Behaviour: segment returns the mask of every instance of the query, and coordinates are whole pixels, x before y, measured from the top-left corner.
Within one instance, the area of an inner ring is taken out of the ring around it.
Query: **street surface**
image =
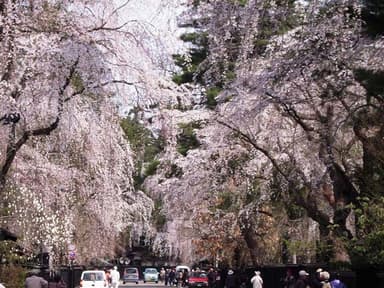
[[[119,286],[119,288],[127,288],[138,287],[142,288],[159,287],[167,287],[162,283],[143,283],[143,281],[140,281],[139,284],[132,283],[128,283],[122,284],[122,282]],[[172,286],[175,287],[177,286]],[[169,287],[171,286],[167,286]]]

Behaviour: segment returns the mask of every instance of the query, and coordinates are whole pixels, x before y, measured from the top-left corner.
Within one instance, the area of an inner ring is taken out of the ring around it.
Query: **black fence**
[[[252,286],[250,279],[255,275],[254,271],[260,271],[264,283],[263,288],[278,288],[283,287],[282,281],[284,278],[288,269],[292,271],[293,275],[297,276],[300,270],[304,270],[310,274],[309,278],[314,276],[317,268],[321,268],[327,271],[332,275],[337,272],[340,276],[340,279],[346,284],[348,288],[365,288],[369,287],[376,288],[384,288],[384,272],[371,268],[354,269],[353,271],[335,271],[325,265],[270,265],[272,266],[251,267],[240,269],[233,269],[238,284],[237,287],[251,288]],[[74,288],[79,287],[81,272],[87,269],[82,266],[63,266],[58,271],[66,283],[68,288]],[[220,276],[220,280],[217,284],[217,288],[224,288],[228,269],[219,270]],[[49,280],[51,276],[48,270],[42,270],[41,276]],[[119,270],[122,276],[124,266],[119,266]],[[105,269],[102,267],[95,267],[91,269]]]
[[[300,270],[304,270],[310,274],[310,277],[314,277],[318,268],[328,271],[331,275],[331,280],[333,275],[337,273],[340,275],[339,279],[343,281],[347,286],[349,288],[365,288],[369,287],[378,288],[384,288],[384,272],[381,272],[372,268],[356,269],[352,271],[337,271],[322,265],[313,266],[313,265],[278,265],[274,266],[249,267],[244,269],[234,269],[235,274],[237,281],[239,287],[251,288],[252,286],[250,279],[255,275],[254,271],[260,271],[264,283],[263,288],[284,288],[283,281],[288,269],[292,271],[293,275],[297,276]],[[217,284],[218,288],[223,288],[225,285],[225,281],[227,273],[227,269],[220,270],[221,281]]]

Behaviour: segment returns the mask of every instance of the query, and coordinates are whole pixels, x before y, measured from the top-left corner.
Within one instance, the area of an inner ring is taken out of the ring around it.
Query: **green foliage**
[[[199,65],[206,59],[208,51],[208,38],[205,32],[199,33],[186,33],[180,36],[182,41],[188,42],[193,44],[193,47],[189,49],[188,53],[185,55],[176,54],[172,55],[173,58],[176,65],[180,67],[182,71],[179,73],[173,75],[172,79],[176,84],[180,85],[184,83],[191,83],[195,81],[202,81],[201,77],[202,71],[199,71]]]
[[[0,283],[2,283],[5,287],[10,288],[24,288],[25,286],[25,279],[27,274],[27,270],[25,268],[20,265],[8,264],[1,264],[0,267]]]
[[[184,123],[179,125],[182,130],[182,132],[181,133],[177,135],[177,151],[184,156],[186,156],[189,150],[198,148],[200,146],[200,142],[198,140],[194,131],[195,128],[200,128],[199,123],[195,122],[193,122],[186,124]],[[198,124],[198,127],[194,126]]]
[[[136,172],[133,176],[134,182],[135,187],[138,188],[144,181],[146,176],[153,175],[156,171],[157,167],[159,164],[157,160],[155,160],[156,155],[157,155],[164,150],[165,142],[163,137],[155,138],[149,130],[144,127],[144,125],[139,122],[136,117],[131,118],[127,117],[121,120],[120,124],[124,132],[125,136],[129,142],[132,149],[136,155]],[[146,165],[142,165],[149,162],[145,170],[144,175],[141,174],[142,167]]]
[[[23,255],[23,253],[21,249],[16,242],[8,240],[2,240],[4,241],[0,241],[0,256],[9,264],[18,264],[27,262],[25,256],[21,256]]]
[[[196,33],[198,32],[194,32],[192,33],[185,33],[180,36],[180,39],[185,42],[189,42],[195,45],[200,46],[207,47],[208,45],[208,35],[206,32],[202,32]]]
[[[185,71],[179,74],[174,74],[172,77],[172,81],[179,85],[186,83],[190,83],[193,82],[194,71]]]
[[[291,202],[286,205],[285,206],[288,218],[292,220],[303,218],[305,215],[305,209],[297,205],[292,202]]]
[[[128,140],[132,149],[135,153],[141,157],[144,162],[148,162],[154,160],[155,156],[164,150],[165,142],[163,137],[155,138],[149,130],[144,127],[136,118],[131,119],[130,117],[127,117],[122,120],[120,124],[124,132],[125,136]]]
[[[211,87],[206,90],[206,95],[207,101],[206,103],[208,108],[213,109],[216,107],[217,103],[217,102],[215,99],[218,94],[222,91],[222,89],[218,87]]]
[[[369,35],[373,37],[379,36],[384,34],[384,2],[381,0],[363,0],[362,18],[364,24],[365,32]]]
[[[160,163],[160,161],[158,160],[155,160],[151,161],[151,162],[147,164],[144,174],[146,176],[150,176],[155,174],[157,170],[157,168]]]
[[[255,38],[254,42],[254,52],[260,55],[264,52],[271,38],[276,35],[282,35],[291,30],[299,25],[299,16],[295,13],[294,4],[295,0],[280,0],[276,2],[276,8],[272,7],[269,2],[265,3],[263,8],[264,10],[260,19],[258,23],[258,33]]]
[[[217,206],[216,204],[216,208],[225,211],[230,211],[231,207],[232,209],[234,198],[233,200],[233,195],[229,192],[222,192],[219,196],[219,200]]]
[[[248,2],[248,0],[228,0],[229,2],[235,5],[238,5],[242,7],[246,6]]]
[[[200,0],[193,0],[192,4],[194,8],[195,6],[195,8],[198,7],[200,4]]]
[[[154,208],[152,212],[152,221],[159,232],[160,231],[161,231],[166,223],[167,220],[166,217],[163,212],[163,202],[161,198],[159,198],[154,201]]]
[[[80,91],[84,90],[84,83],[79,73],[75,72],[70,80],[71,84],[73,88],[76,92],[80,92]]]
[[[377,266],[384,269],[384,196],[379,197],[374,199],[366,198],[367,197],[358,199],[359,203],[359,206],[354,208],[356,214],[357,224],[357,237],[351,241],[349,246],[353,264],[358,265],[364,265],[364,264]]]
[[[296,254],[298,258],[299,257],[306,257],[308,251],[313,251],[316,247],[316,243],[312,241],[297,240],[283,239],[284,244],[287,249],[287,250],[290,255]]]
[[[251,189],[248,189],[246,192],[244,203],[246,205],[253,203],[255,203],[259,198],[260,200],[260,182],[258,179],[254,179],[252,183]]]

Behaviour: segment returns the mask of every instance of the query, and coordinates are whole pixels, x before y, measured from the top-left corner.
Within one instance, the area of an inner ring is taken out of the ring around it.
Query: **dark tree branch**
[[[78,58],[71,67],[68,75],[65,79],[64,83],[59,89],[58,94],[59,98],[57,115],[54,121],[46,127],[29,130],[24,131],[21,137],[16,141],[16,123],[13,123],[11,129],[9,136],[9,142],[7,146],[6,153],[6,158],[1,168],[0,173],[0,192],[3,188],[6,180],[6,176],[18,152],[24,144],[28,141],[31,136],[37,136],[50,135],[51,132],[57,128],[61,118],[63,107],[65,101],[63,98],[66,90],[70,84],[76,69],[79,62]]]
[[[248,143],[252,146],[258,151],[265,155],[271,162],[272,164],[281,175],[289,182],[289,178],[287,174],[281,169],[277,162],[267,150],[260,146],[247,134],[242,131],[238,128],[231,125],[223,121],[219,120],[217,120],[218,123],[222,125],[239,134],[241,139]]]

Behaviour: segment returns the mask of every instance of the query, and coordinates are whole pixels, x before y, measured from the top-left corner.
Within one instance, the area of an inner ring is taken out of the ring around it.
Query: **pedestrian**
[[[39,276],[39,270],[35,270],[30,271],[29,276],[26,278],[25,283],[25,288],[47,288],[48,286],[48,281],[47,281],[43,278]]]
[[[166,272],[163,266],[160,271],[160,281],[163,282],[165,281],[165,274]]]
[[[170,271],[168,267],[165,272],[164,281],[164,285],[167,286],[168,286],[169,279],[169,275]]]
[[[262,288],[263,286],[263,278],[262,280],[260,271],[255,271],[255,275],[251,278],[251,281],[253,288]]]
[[[211,267],[209,270],[208,275],[207,273],[208,283],[208,287],[210,288],[214,288],[215,286],[216,278],[216,274],[213,268]]]
[[[320,272],[320,279],[322,284],[322,288],[331,288],[331,284],[329,283],[330,277],[330,276],[329,272],[325,271],[321,271],[323,272]]]
[[[334,277],[332,278],[334,278],[330,283],[332,288],[347,288],[347,287],[340,279],[340,275],[339,273],[335,273]]]
[[[307,288],[308,286],[310,287],[308,279],[309,273],[308,273],[304,270],[300,270],[298,273],[298,278],[295,284],[294,288]]]
[[[311,284],[313,288],[322,288],[321,277],[320,278],[320,273],[324,271],[323,270],[322,268],[318,268],[315,273],[314,277],[311,280]]]
[[[182,285],[184,288],[187,284],[188,278],[189,278],[189,274],[187,269],[184,269],[182,273]]]
[[[173,286],[175,283],[176,273],[174,268],[172,268],[169,274],[169,286]]]
[[[114,288],[118,288],[120,279],[120,274],[117,268],[117,266],[114,266],[113,270],[111,272],[111,287]]]
[[[110,287],[111,287],[111,270],[109,269],[108,268],[105,272],[106,276],[107,286]]]
[[[235,272],[231,269],[229,269],[225,282],[225,287],[228,288],[234,288],[238,287],[236,285],[236,279],[234,273]]]
[[[50,281],[48,284],[48,288],[66,288],[67,286],[63,279],[62,278],[60,274],[56,273],[55,274],[53,278],[53,281]]]
[[[292,270],[291,269],[287,269],[285,277],[282,280],[282,287],[285,288],[294,288],[295,284],[295,278]]]

